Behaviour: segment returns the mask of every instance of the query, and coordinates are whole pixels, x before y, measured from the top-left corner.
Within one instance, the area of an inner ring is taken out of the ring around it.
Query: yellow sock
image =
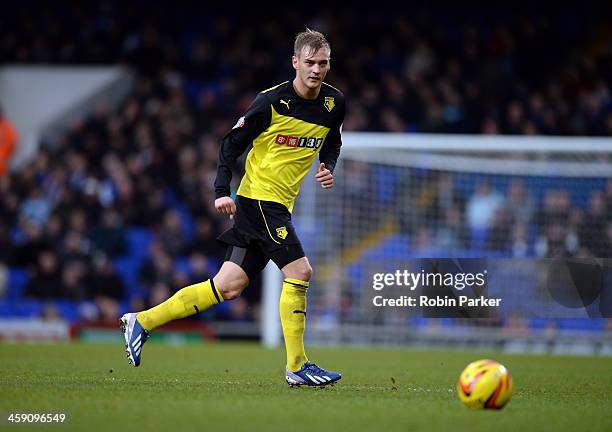
[[[148,331],[152,330],[170,321],[186,317],[205,310],[216,304],[223,302],[223,298],[216,288],[212,279],[186,287],[177,292],[171,297],[162,303],[148,310],[138,313],[136,317],[144,329]]]
[[[309,283],[295,279],[287,278],[283,282],[279,308],[287,355],[287,368],[292,371],[297,371],[308,360],[305,353],[303,339],[305,327],[306,313],[306,294]]]

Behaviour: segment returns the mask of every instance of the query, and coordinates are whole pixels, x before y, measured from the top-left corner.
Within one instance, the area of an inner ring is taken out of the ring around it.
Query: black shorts
[[[234,217],[234,226],[220,235],[217,240],[227,248],[225,260],[238,264],[246,273],[250,281],[264,269],[270,259],[281,269],[286,265],[305,256],[302,246],[291,220],[291,215],[285,206],[279,203],[268,201],[262,201],[238,196],[236,200],[236,213]]]

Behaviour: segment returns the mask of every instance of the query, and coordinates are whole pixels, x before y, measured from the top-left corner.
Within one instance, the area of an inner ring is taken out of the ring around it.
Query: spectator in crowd
[[[506,196],[505,208],[509,213],[511,223],[516,224],[528,224],[532,222],[535,210],[535,204],[534,199],[526,188],[524,180],[521,178],[514,178],[510,183]]]
[[[612,256],[612,220],[610,220],[607,224],[605,228],[605,234],[606,242],[605,246],[607,247],[603,250],[605,250],[605,254],[600,256],[603,257],[608,258]]]
[[[43,195],[40,187],[32,185],[28,198],[22,202],[19,212],[19,216],[23,223],[32,223],[41,227],[45,225],[50,214],[51,210],[50,204]]]
[[[520,223],[515,223],[512,229],[510,243],[511,256],[514,258],[525,258],[529,257],[530,251],[527,225]]]
[[[588,208],[582,219],[578,232],[580,246],[586,248],[590,255],[596,257],[607,257],[612,256],[612,252],[607,234],[608,217],[606,213],[606,204],[604,201],[604,194],[600,191],[593,191],[590,196]]]
[[[59,297],[74,301],[81,301],[87,299],[88,295],[87,278],[89,271],[87,263],[80,261],[67,261],[62,268],[61,276],[62,286]]]
[[[150,293],[150,295],[158,295],[162,287],[167,290],[167,292],[171,294],[170,290],[172,285],[173,275],[173,264],[171,256],[168,254],[160,243],[157,242],[151,245],[151,256],[144,262],[139,271],[140,282]]]
[[[15,127],[4,114],[2,107],[0,105],[0,178],[4,176],[8,173],[9,163],[17,147],[18,137],[17,131]]]
[[[495,212],[487,241],[487,249],[491,251],[505,252],[509,251],[511,245],[512,227],[513,227],[511,214],[507,209],[500,207]]]
[[[120,214],[113,208],[106,208],[101,215],[101,222],[93,228],[90,238],[94,249],[103,252],[112,257],[123,255],[127,251],[125,235],[125,229],[122,222]]]
[[[170,256],[175,257],[181,256],[186,252],[188,241],[183,229],[183,225],[181,221],[181,215],[176,209],[169,209],[164,213],[163,222],[158,232],[158,237],[161,244],[164,249]]]
[[[538,227],[542,230],[551,225],[557,225],[561,227],[567,226],[569,222],[571,213],[571,204],[568,190],[562,189],[548,189],[545,193],[542,207],[537,216],[537,221]]]
[[[89,289],[88,293],[88,297],[94,300],[98,308],[101,321],[110,322],[115,322],[119,313],[119,302],[125,297],[125,290],[123,281],[117,273],[112,262],[106,254],[98,252],[93,256],[93,269],[88,285]]]
[[[467,241],[469,237],[465,228],[465,223],[460,207],[456,205],[444,210],[444,216],[436,232],[435,245],[440,251],[459,250],[464,249],[468,246]]]
[[[504,204],[504,198],[500,193],[493,189],[487,181],[482,181],[476,188],[475,192],[470,198],[467,203],[466,210],[466,218],[468,225],[471,230],[489,230],[493,224],[497,211],[501,209]]]
[[[35,268],[32,273],[31,278],[25,290],[26,297],[42,299],[49,299],[62,297],[63,291],[61,275],[60,259],[58,255],[51,250],[43,250],[38,256]]]
[[[194,251],[189,257],[189,274],[190,282],[181,286],[197,283],[209,279],[214,274],[213,267],[210,262],[209,258],[203,253]]]
[[[578,252],[579,245],[578,230],[581,214],[572,205],[568,189],[550,189],[545,193],[543,206],[538,215],[537,220],[539,231],[539,236],[535,245],[535,252],[538,257],[552,257],[559,258],[573,256]]]
[[[220,231],[214,227],[213,222],[207,217],[202,216],[196,220],[195,231],[195,235],[189,248],[190,255],[199,254],[203,254],[205,257],[216,258],[218,262],[222,262],[224,255],[224,250],[217,242],[214,234]]]
[[[608,179],[605,186],[604,191],[604,202],[606,206],[606,217],[608,221],[612,221],[612,179]]]
[[[90,264],[90,255],[92,250],[90,241],[79,232],[77,231],[68,231],[63,238],[63,242],[61,246],[61,253],[63,262],[68,263],[76,262],[86,267]]]
[[[21,226],[21,230],[16,233],[13,243],[11,253],[11,264],[20,267],[30,268],[39,261],[39,257],[42,252],[47,250],[52,249],[52,245],[44,235],[44,231],[39,225],[32,223],[27,223]]]

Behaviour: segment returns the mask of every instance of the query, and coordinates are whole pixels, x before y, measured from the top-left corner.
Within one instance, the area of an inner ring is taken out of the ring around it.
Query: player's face
[[[319,88],[324,80],[326,75],[330,68],[330,54],[329,50],[322,48],[315,52],[308,46],[305,46],[298,56],[293,56],[292,61],[293,66],[296,71],[297,78],[308,88],[312,90]]]

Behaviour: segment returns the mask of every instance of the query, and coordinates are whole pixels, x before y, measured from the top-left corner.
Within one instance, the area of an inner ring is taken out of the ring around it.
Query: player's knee
[[[304,263],[297,268],[295,270],[295,275],[294,277],[299,280],[305,281],[309,281],[311,279],[313,270],[312,268],[308,263]]]
[[[231,300],[239,297],[241,293],[248,283],[240,280],[232,280],[234,281],[229,281],[220,284],[217,288],[224,300]]]
[[[312,267],[311,267],[308,263],[304,269],[303,268],[302,280],[307,281],[308,281],[311,279],[313,271]]]
[[[215,279],[215,285],[224,300],[231,300],[239,297],[241,293],[248,284],[248,278],[239,278],[241,277],[227,278],[220,277]]]

